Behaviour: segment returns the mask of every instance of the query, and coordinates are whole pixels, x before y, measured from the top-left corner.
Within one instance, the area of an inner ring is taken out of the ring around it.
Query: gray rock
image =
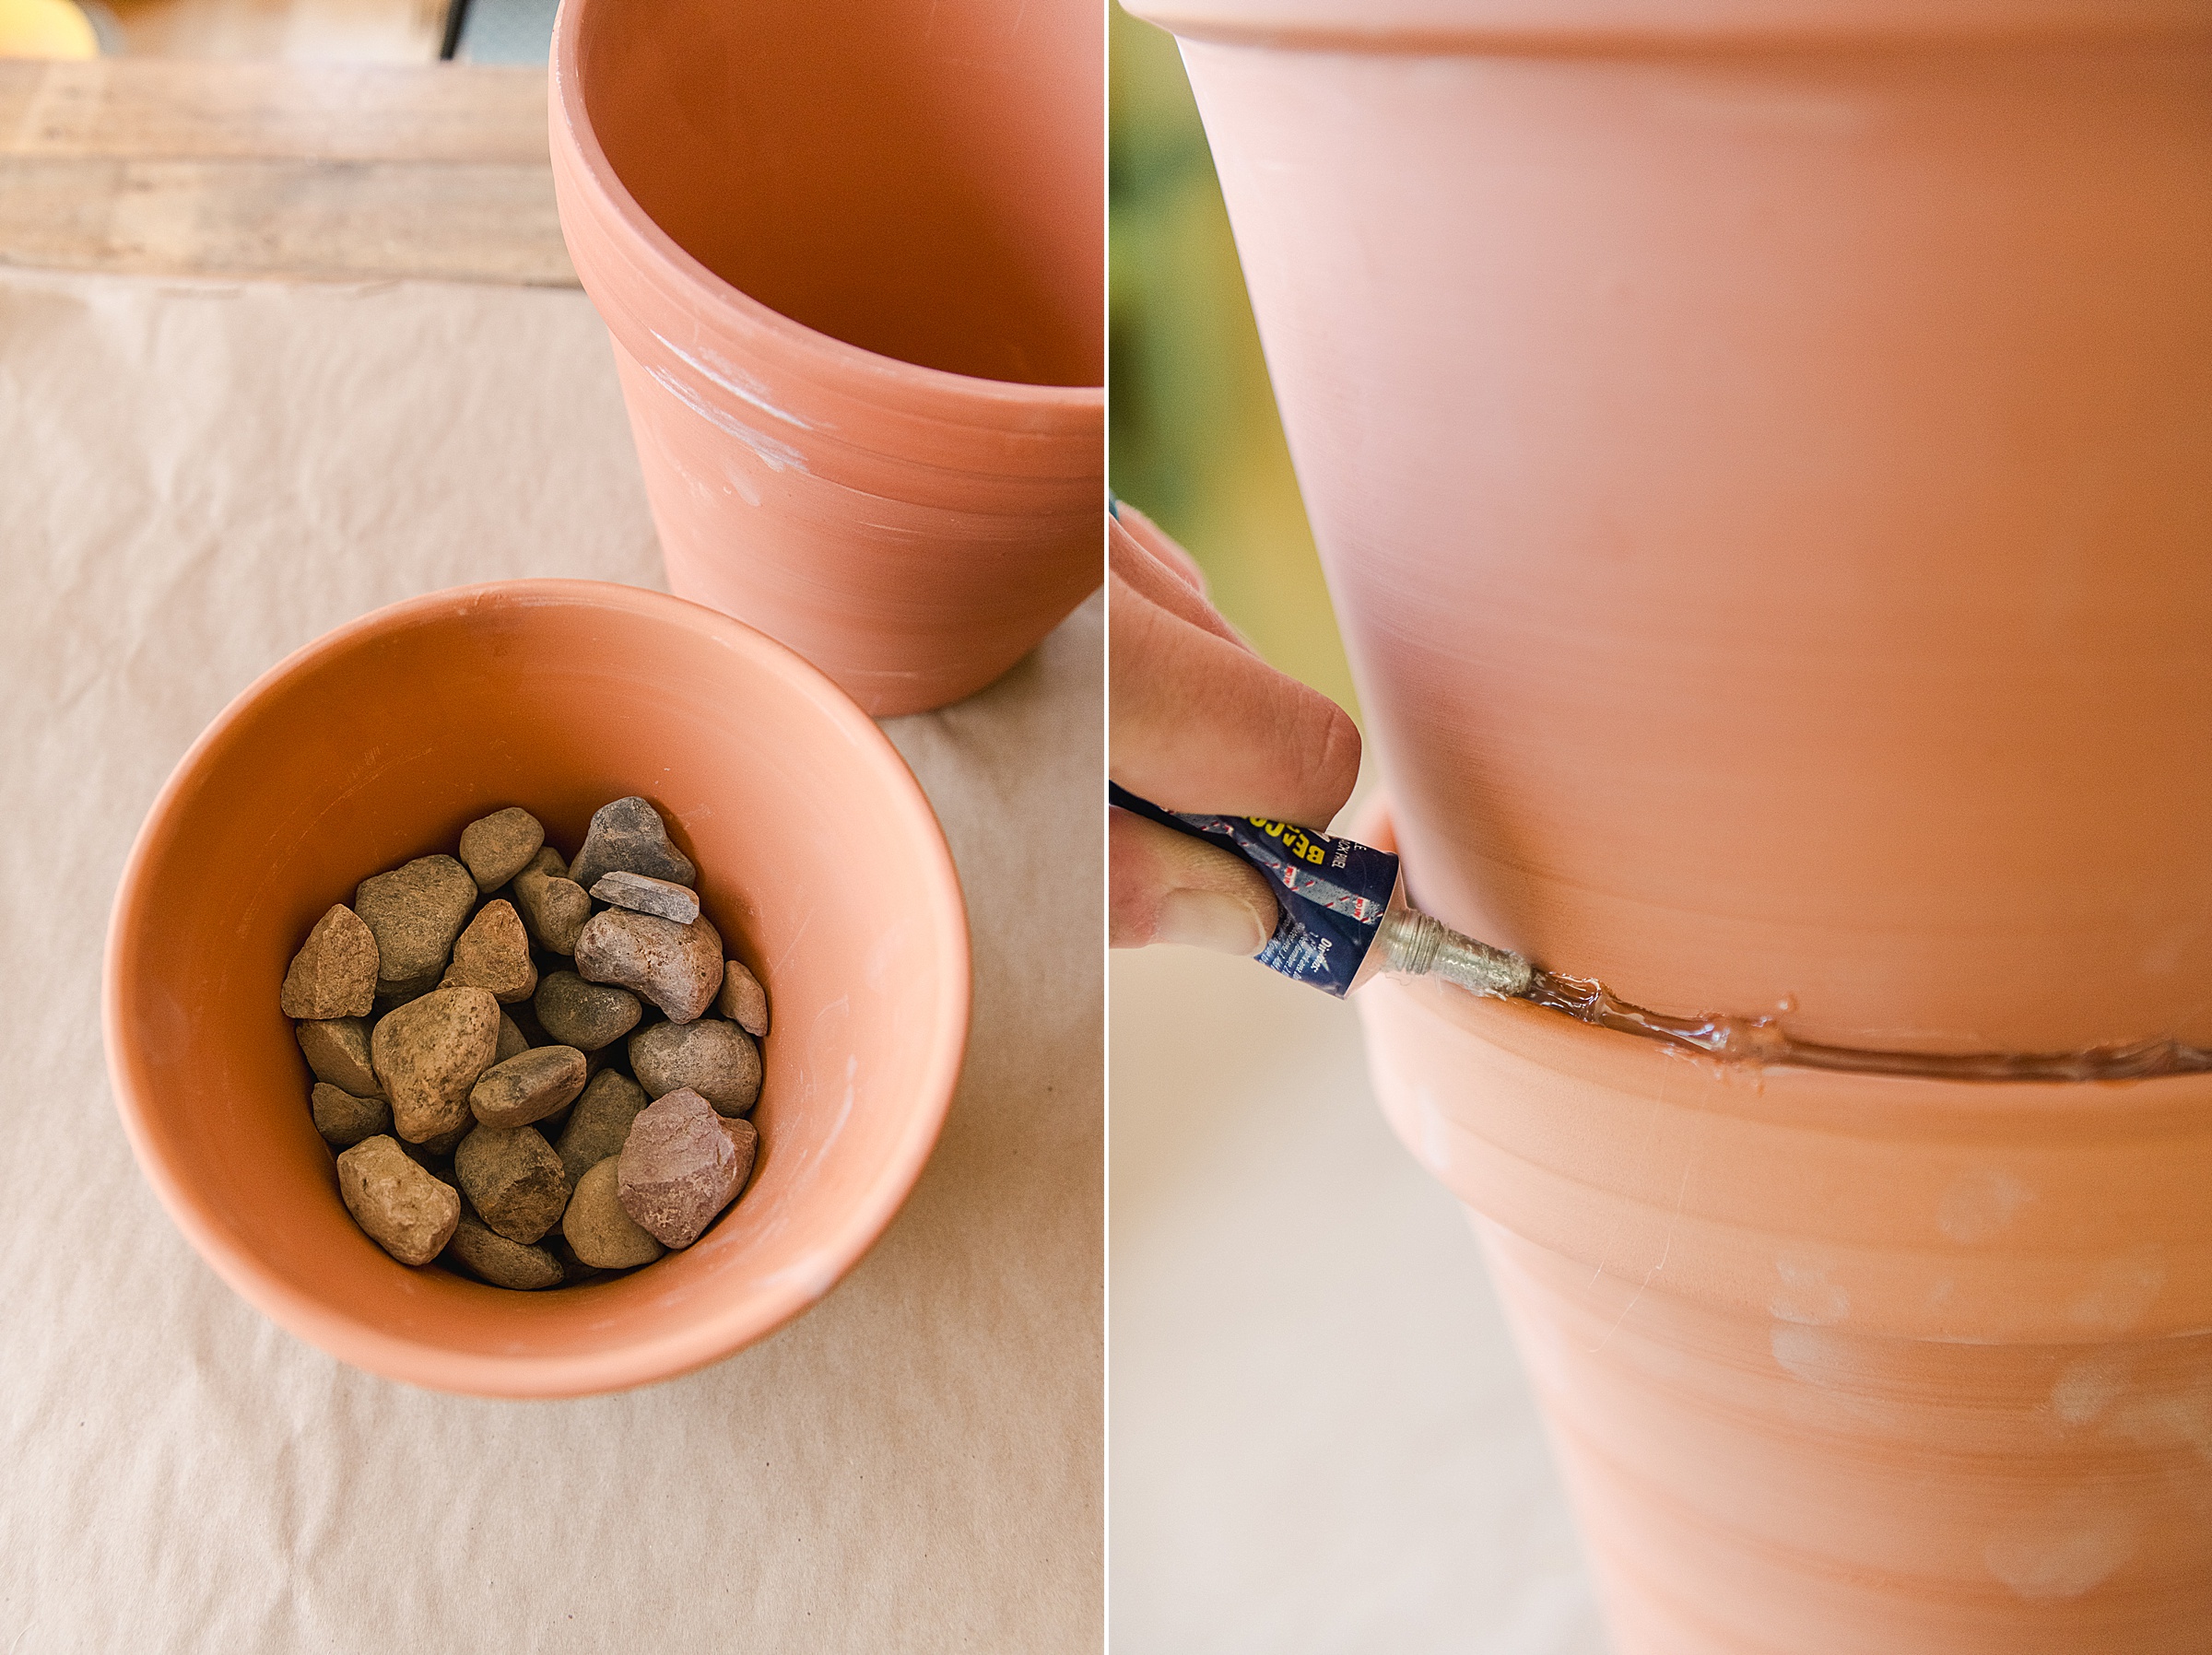
[[[591,918],[576,941],[576,971],[587,981],[617,984],[651,999],[674,1023],[688,1023],[699,1017],[712,1003],[724,977],[724,957],[720,936],[703,915],[688,925],[623,910],[608,910]]]
[[[636,1027],[643,1010],[637,997],[623,988],[587,982],[571,971],[554,971],[546,975],[532,1004],[538,1021],[551,1039],[588,1053],[596,1052]]]
[[[469,824],[461,834],[459,843],[460,861],[466,866],[480,893],[488,896],[528,866],[545,842],[545,829],[536,817],[520,807],[509,807]]]
[[[569,877],[588,891],[607,873],[620,870],[688,886],[696,884],[697,868],[669,839],[663,818],[645,799],[634,796],[609,803],[594,815],[584,841],[569,871]]]
[[[461,1200],[455,1191],[417,1164],[391,1136],[371,1137],[339,1154],[336,1164],[341,1197],[361,1228],[394,1258],[412,1267],[429,1263],[444,1248],[458,1224]]]
[[[589,890],[594,898],[618,908],[653,915],[687,925],[698,917],[700,905],[696,892],[685,886],[619,870],[602,876]]]
[[[651,1262],[664,1255],[663,1245],[631,1218],[619,1201],[618,1159],[609,1156],[588,1168],[578,1181],[562,1222],[562,1235],[581,1263],[594,1269],[626,1269]]]
[[[373,934],[379,956],[379,989],[395,991],[427,978],[434,981],[443,971],[453,945],[478,898],[474,880],[455,859],[441,854],[415,859],[396,870],[364,880],[358,888],[353,908]]]
[[[375,1076],[371,1058],[368,1027],[360,1016],[337,1019],[302,1022],[296,1026],[296,1039],[315,1077],[358,1096],[382,1095],[382,1087]]]
[[[372,1136],[389,1134],[392,1118],[389,1105],[382,1097],[357,1096],[327,1082],[319,1082],[311,1090],[311,1111],[319,1134],[335,1148],[348,1148]]]
[[[736,1196],[747,1169],[739,1167],[735,1145],[712,1105],[701,1095],[688,1089],[669,1093],[638,1115],[618,1160],[618,1192],[622,1210],[659,1242],[675,1250],[689,1246]]]
[[[511,888],[513,902],[532,939],[553,954],[572,955],[579,933],[591,915],[591,900],[584,887],[563,876],[561,858],[551,847],[545,847],[524,871],[514,877]]]
[[[371,1059],[381,1088],[392,1105],[397,1135],[413,1142],[429,1143],[471,1124],[468,1094],[496,1054],[500,1017],[498,1003],[488,992],[474,988],[440,989],[388,1014],[376,1024],[371,1038]]]
[[[565,1277],[561,1262],[545,1248],[512,1241],[492,1230],[471,1215],[464,1211],[445,1250],[445,1258],[488,1284],[516,1290],[536,1290],[559,1285]]]
[[[500,1030],[494,1059],[495,1064],[502,1062],[531,1049],[530,1042],[512,1015],[502,1012],[500,1021]]]
[[[733,1022],[704,1017],[688,1024],[659,1023],[639,1031],[629,1040],[628,1052],[636,1079],[649,1096],[655,1098],[686,1088],[700,1092],[722,1116],[739,1116],[751,1108],[759,1096],[762,1074],[761,1059],[751,1037]]]
[[[586,1077],[584,1054],[571,1047],[556,1045],[534,1049],[487,1069],[470,1092],[470,1108],[478,1121],[493,1127],[518,1127],[532,1124],[567,1107],[584,1087]]]
[[[585,1086],[556,1144],[556,1150],[572,1184],[580,1180],[583,1172],[603,1159],[619,1155],[636,1116],[647,1107],[649,1099],[637,1082],[611,1068],[594,1075]]]
[[[290,962],[280,992],[280,1007],[286,1016],[300,1019],[323,1020],[365,1015],[371,1010],[377,987],[379,953],[377,941],[366,923],[350,908],[335,904],[316,921],[306,941]]]
[[[454,1155],[454,1171],[461,1190],[489,1227],[512,1241],[535,1243],[561,1218],[571,1190],[559,1157],[539,1133],[530,1126],[511,1129],[480,1125],[462,1141]]]
[[[513,906],[504,898],[487,903],[460,934],[453,945],[451,963],[440,986],[471,986],[486,989],[504,1004],[529,1000],[538,985],[538,973],[530,957],[530,940]]]
[[[757,1038],[764,1038],[769,1031],[769,1004],[765,991],[754,974],[740,960],[731,959],[725,963],[724,980],[716,1001],[716,1009]]]

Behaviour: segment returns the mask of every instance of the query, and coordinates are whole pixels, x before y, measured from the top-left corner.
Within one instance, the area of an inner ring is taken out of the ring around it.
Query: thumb
[[[1235,855],[1119,809],[1109,810],[1110,946],[1136,947],[1158,943],[1182,944],[1245,956],[1256,954],[1275,930],[1280,913],[1269,882],[1259,872]]]

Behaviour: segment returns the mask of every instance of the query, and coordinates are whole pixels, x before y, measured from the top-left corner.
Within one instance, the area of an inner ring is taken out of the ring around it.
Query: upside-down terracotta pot
[[[1920,1052],[2059,1052],[2158,1039],[2212,1045],[2212,7],[2176,0],[1149,0],[1135,8],[1177,30],[1217,160],[1290,444],[1384,776],[1413,899],[1452,924],[1665,1012],[1772,1016],[1808,1040]],[[2207,1649],[2207,1226],[2202,1078],[2041,1086],[1768,1072],[1762,1091],[1533,1008],[1467,1007],[1386,985],[1366,994],[1374,1065],[1398,1125],[1477,1210],[1583,1509],[1623,1652]]]
[[[664,594],[595,582],[530,580],[439,593],[382,609],[310,644],[249,686],[183,757],[140,830],[116,898],[106,957],[103,1025],[117,1104],[140,1166],[179,1227],[225,1282],[279,1324],[348,1362],[413,1384],[500,1397],[571,1395],[643,1384],[711,1362],[772,1331],[824,1296],[885,1229],[920,1173],[944,1120],[964,1052],[969,997],[967,928],[958,879],[934,813],[897,751],[844,694],[786,649],[720,614]],[[702,910],[770,992],[757,1168],[743,1196],[696,1245],[619,1279],[543,1293],[504,1292],[444,1271],[399,1265],[354,1225],[307,1107],[311,1076],[276,1000],[288,960],[319,915],[369,874],[454,845],[467,822],[512,804],[532,810],[571,857],[598,805],[634,793],[651,800],[699,868]]]
[[[578,274],[607,326],[673,589],[763,628],[822,668],[876,716],[937,707],[990,683],[1045,635],[1100,581],[1103,423],[1102,31],[1096,9],[1077,0],[882,1],[809,6],[755,0],[566,0],[552,48],[551,145],[561,225]]]
[[[1359,994],[1377,1094],[1401,1138],[1471,1209],[1576,1511],[1620,1655],[2203,1655],[2212,1634],[2212,1074],[2114,1084],[1988,1084],[1773,1068],[1755,1076],[1541,1010],[1383,979]]]

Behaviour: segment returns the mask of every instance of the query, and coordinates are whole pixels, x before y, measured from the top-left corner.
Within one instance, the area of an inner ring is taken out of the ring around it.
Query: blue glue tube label
[[[1396,883],[1399,858],[1350,840],[1328,837],[1288,824],[1254,818],[1169,812],[1110,781],[1109,804],[1234,853],[1266,875],[1275,888],[1279,914],[1278,925],[1256,957],[1261,964],[1341,998],[1348,992],[1374,941]]]

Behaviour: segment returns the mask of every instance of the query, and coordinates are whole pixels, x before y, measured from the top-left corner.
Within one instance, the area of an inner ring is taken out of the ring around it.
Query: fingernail
[[[1178,944],[1249,957],[1257,953],[1271,934],[1276,919],[1272,897],[1265,921],[1249,901],[1234,894],[1216,890],[1182,888],[1163,894],[1157,911],[1156,942]]]

